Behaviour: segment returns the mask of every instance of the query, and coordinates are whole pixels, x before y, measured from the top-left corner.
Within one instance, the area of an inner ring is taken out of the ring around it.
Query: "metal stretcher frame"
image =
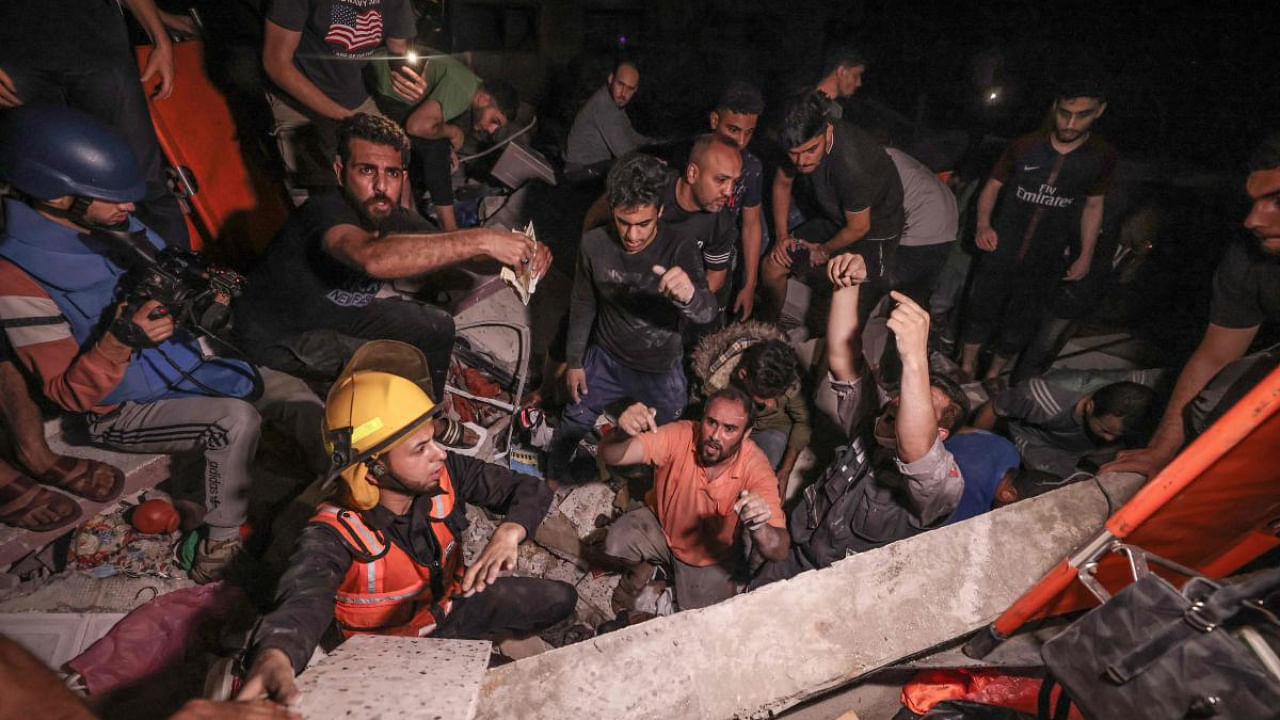
[[[1033,620],[1083,609],[1097,604],[1132,577],[1131,568],[1136,559],[1163,558],[1152,570],[1175,578],[1191,571],[1216,579],[1229,574],[1280,543],[1280,408],[1280,367],[1267,376],[1109,518],[1100,531],[1061,562],[964,646],[966,655],[983,658],[1008,637]],[[1135,558],[1135,548],[1141,549],[1143,558]]]
[[[463,398],[497,408],[509,414],[505,445],[503,450],[494,454],[495,459],[505,456],[510,451],[515,427],[515,416],[520,410],[520,401],[524,394],[531,351],[530,330],[526,324],[494,320],[478,320],[455,325],[457,334],[461,335],[469,330],[488,327],[504,328],[514,331],[518,342],[516,367],[513,374],[514,386],[513,402],[509,403],[493,398],[479,396],[451,384],[446,384],[446,394],[453,394]]]

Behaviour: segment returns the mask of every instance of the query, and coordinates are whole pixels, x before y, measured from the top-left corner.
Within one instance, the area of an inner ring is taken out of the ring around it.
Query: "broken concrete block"
[[[1054,565],[1102,526],[1108,503],[1094,483],[1077,483],[1029,500],[842,560],[826,570],[813,571],[710,607],[660,618],[492,670],[486,676],[476,717],[486,719],[521,717],[696,718],[764,718],[886,665],[941,644],[984,626]],[[1124,502],[1143,482],[1136,474],[1107,474],[1102,480],[1116,502]],[[609,596],[584,590],[596,577],[578,585],[585,604],[607,608]]]
[[[600,515],[612,518],[613,510],[613,503],[616,491],[605,483],[595,482],[575,487],[562,499],[557,508],[559,512],[568,519],[576,530],[578,537],[586,536],[597,528],[596,521]]]
[[[491,642],[359,635],[346,641],[327,657],[304,671],[297,680],[301,697],[296,710],[308,720],[389,720],[432,717],[442,720],[467,720],[473,716],[477,693],[490,657]]]

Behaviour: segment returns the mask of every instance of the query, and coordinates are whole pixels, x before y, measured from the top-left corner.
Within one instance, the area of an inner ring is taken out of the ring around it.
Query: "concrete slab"
[[[477,718],[764,718],[891,663],[942,644],[984,626],[1052,566],[1102,526],[1107,502],[1093,483],[1080,483],[950,526],[911,538],[711,607],[658,619],[492,670],[485,677]],[[1109,475],[1102,480],[1117,502],[1123,502],[1142,484],[1139,475]]]
[[[27,649],[52,669],[57,670],[104,636],[126,613],[0,613],[0,633]]]
[[[349,639],[327,657],[306,670],[297,680],[301,696],[296,710],[309,720],[389,720],[427,718],[442,720],[468,720],[474,716],[476,697],[490,654],[491,643],[482,641],[440,640],[428,638],[406,638],[363,635]]]

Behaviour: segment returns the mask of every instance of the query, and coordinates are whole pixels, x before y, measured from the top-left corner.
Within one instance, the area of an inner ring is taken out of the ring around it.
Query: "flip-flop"
[[[17,474],[8,480],[0,482],[0,522],[33,532],[45,532],[60,529],[73,524],[80,519],[83,511],[76,502],[65,496],[42,487],[32,479],[22,474]],[[33,514],[41,509],[52,511],[57,517],[53,520],[41,523],[33,519]]]
[[[125,475],[121,470],[109,464],[94,460],[61,455],[49,470],[38,477],[38,481],[77,496],[99,503],[115,500],[122,494],[125,483]],[[112,483],[106,490],[96,489],[92,480],[100,467],[111,471]],[[83,460],[83,467],[80,472],[76,472]]]

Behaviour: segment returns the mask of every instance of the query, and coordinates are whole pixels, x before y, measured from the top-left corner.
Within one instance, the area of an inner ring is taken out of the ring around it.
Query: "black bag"
[[[1070,701],[1090,720],[1168,720],[1211,717],[1226,720],[1280,719],[1280,680],[1259,658],[1275,659],[1276,618],[1262,606],[1261,599],[1280,588],[1280,569],[1272,569],[1225,587],[1199,576],[1187,582],[1181,591],[1159,576],[1148,573],[1043,645],[1042,656],[1049,672],[1040,694],[1040,717],[1049,718],[1049,698],[1054,681],[1063,686],[1052,717],[1064,719]],[[1257,630],[1253,630],[1254,645],[1246,645],[1232,631],[1253,627],[1271,635],[1272,645],[1259,647]]]

